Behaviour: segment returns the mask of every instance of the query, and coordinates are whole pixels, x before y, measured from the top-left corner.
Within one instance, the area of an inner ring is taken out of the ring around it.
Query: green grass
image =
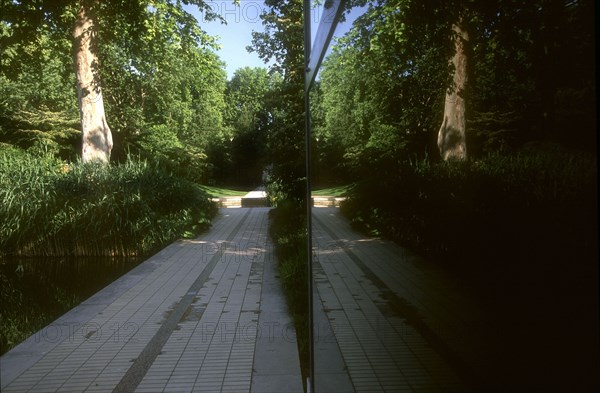
[[[311,191],[313,196],[322,196],[339,197],[343,197],[348,196],[354,186],[351,183],[350,185],[346,185],[334,187],[325,188]]]
[[[235,190],[203,185],[199,187],[205,192],[212,198],[233,197],[238,197],[246,195],[250,191],[242,190]]]

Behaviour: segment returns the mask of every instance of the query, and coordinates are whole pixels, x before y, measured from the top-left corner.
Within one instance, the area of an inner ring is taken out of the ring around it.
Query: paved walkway
[[[210,232],[199,239],[174,243],[2,357],[1,362],[2,392],[51,391],[184,392],[302,392],[302,382],[293,326],[275,272],[275,263],[267,236],[268,208],[223,209]],[[392,243],[362,236],[353,231],[336,208],[313,209],[315,260],[315,392],[465,392],[475,385],[474,391],[509,391],[497,388],[504,382],[516,382],[515,374],[541,372],[547,368],[518,359],[526,352],[500,338],[508,337],[497,323],[508,314],[496,315],[497,309],[485,310],[463,291],[460,283],[423,259]],[[494,362],[503,346],[510,348],[500,370]],[[548,385],[567,378],[552,374],[544,382]],[[555,357],[551,362],[574,363],[579,359]],[[522,336],[523,325],[516,329]],[[570,344],[578,338],[570,336]],[[555,349],[557,342],[548,342]]]
[[[263,392],[302,392],[302,383],[293,327],[274,270],[275,263],[267,236],[268,208],[222,209],[210,232],[198,239],[176,242],[148,260],[12,350],[1,358],[1,387],[3,392],[51,391],[86,392],[167,392],[184,391]]]
[[[524,275],[503,283],[502,291],[495,297],[471,290],[461,281],[447,274],[439,267],[390,242],[365,237],[355,232],[335,208],[313,209],[313,240],[315,247],[315,318],[317,325],[315,390],[330,392],[504,392],[508,391],[547,392],[599,392],[600,372],[598,354],[597,273],[584,274],[588,268],[562,269],[560,280],[549,280],[547,271],[540,271],[533,277]],[[486,278],[493,284],[495,277]]]
[[[338,392],[468,392],[462,373],[464,369],[460,356],[473,357],[468,351],[477,344],[464,345],[467,340],[476,339],[469,335],[469,330],[480,328],[467,299],[461,296],[455,284],[438,270],[396,245],[377,239],[368,239],[354,232],[335,208],[314,209],[313,241],[315,246],[315,316],[318,340],[316,344],[315,383],[317,391]]]

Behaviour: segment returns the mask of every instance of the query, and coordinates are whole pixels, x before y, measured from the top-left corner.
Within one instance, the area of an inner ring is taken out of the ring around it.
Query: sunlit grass
[[[212,198],[240,197],[245,195],[250,191],[246,190],[235,190],[216,187],[203,185],[199,187],[205,192]]]
[[[350,185],[346,185],[334,187],[324,188],[311,191],[313,196],[322,196],[339,197],[343,197],[348,196],[353,187],[351,183]]]

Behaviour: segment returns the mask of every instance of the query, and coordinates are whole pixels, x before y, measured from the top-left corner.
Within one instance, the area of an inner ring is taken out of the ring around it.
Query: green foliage
[[[208,196],[198,186],[176,177],[146,162],[130,160],[123,164],[110,167],[91,164],[67,164],[49,156],[37,157],[15,149],[3,149],[0,153],[0,197],[1,205],[0,250],[4,255],[144,255],[182,236],[195,233],[207,227],[216,209],[208,200]]]
[[[223,147],[229,141],[230,133],[224,123],[226,76],[223,64],[211,49],[183,44],[183,38],[175,38],[159,34],[170,22],[163,20],[158,10],[148,16],[152,22],[138,40],[145,41],[149,47],[139,48],[140,52],[123,50],[121,46],[106,46],[103,58],[109,59],[108,64],[102,69],[107,111],[116,142],[114,157],[122,160],[128,152],[135,152],[152,161],[156,160],[181,176],[185,176],[193,181],[206,182],[218,173]]]
[[[125,161],[128,153],[133,153],[163,164],[168,160],[169,169],[192,180],[205,182],[218,172],[221,152],[230,135],[223,121],[226,76],[223,64],[213,51],[216,47],[215,39],[203,32],[195,18],[186,10],[183,3],[167,1],[136,1],[130,2],[106,1],[93,3],[96,34],[94,50],[100,59],[99,70],[107,118],[115,143],[112,156],[116,161]],[[71,33],[75,21],[78,4],[64,0],[51,2],[3,3],[0,24],[0,43],[3,49],[0,71],[0,141],[27,149],[41,140],[64,158],[73,160],[80,148],[76,132],[79,127],[73,69]],[[198,6],[207,18],[218,19],[206,2],[190,1],[185,3]],[[168,145],[162,145],[162,137],[167,137]]]
[[[253,32],[252,46],[248,47],[248,51],[255,51],[264,61],[275,60],[271,70],[283,75],[285,81],[302,81],[304,76],[303,36],[303,5],[301,0],[286,1],[282,0],[265,0],[265,6],[269,8],[260,16],[265,30],[264,32]]]
[[[406,156],[417,154],[422,157],[431,149],[431,137],[437,130],[449,73],[448,62],[448,35],[444,30],[449,22],[431,9],[432,14],[425,14],[411,1],[393,1],[371,5],[366,13],[357,19],[352,30],[343,38],[338,39],[332,53],[324,62],[321,77],[323,116],[322,126],[316,128],[315,133],[325,150],[323,154],[339,157],[338,161],[344,168],[357,169],[376,158],[392,164]]]
[[[68,40],[52,40],[49,31],[42,26],[38,40],[24,45],[22,49],[29,54],[35,54],[39,57],[27,66],[23,58],[17,58],[18,53],[14,47],[7,48],[0,69],[0,142],[24,148],[42,149],[49,150],[64,158],[72,158],[75,154],[74,147],[79,141],[79,123],[74,85],[74,75],[66,73],[60,56],[70,56]],[[4,34],[3,39],[7,38],[12,31],[4,22],[0,22]]]
[[[79,121],[73,113],[61,111],[54,112],[32,108],[8,113],[0,118],[0,142],[25,149],[29,149],[33,152],[41,152],[50,153],[63,158],[75,158],[76,154],[75,150],[80,140]]]
[[[500,144],[506,147],[513,148],[531,140],[548,140],[588,150],[594,142],[594,136],[589,132],[593,127],[593,110],[591,106],[591,96],[583,97],[593,91],[593,1],[566,2],[554,1],[511,2],[499,1],[471,4],[474,15],[471,25],[473,65],[471,72],[472,87],[470,97],[471,112],[470,135],[472,150],[478,154],[487,154]],[[566,94],[576,95],[567,101],[559,99]],[[577,130],[576,135],[564,131],[568,128]],[[580,108],[574,112],[570,110],[575,104]],[[487,123],[491,113],[496,118]]]
[[[278,81],[279,75],[273,74],[269,75],[266,68],[254,68],[247,67],[236,70],[232,79],[227,84],[226,97],[227,109],[226,122],[231,129],[230,148],[230,165],[227,175],[230,183],[250,186],[260,184],[263,170],[268,163],[265,159],[265,146],[268,127],[269,113],[267,106],[267,96],[275,87]]]
[[[236,70],[233,77],[227,84],[228,120],[233,123],[238,122],[240,124],[235,124],[235,128],[242,132],[255,127],[258,125],[259,117],[263,115],[265,104],[264,100],[273,82],[265,68],[255,68],[245,67]]]

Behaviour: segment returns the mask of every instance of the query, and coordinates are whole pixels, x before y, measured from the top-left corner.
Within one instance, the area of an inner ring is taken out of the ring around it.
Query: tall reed
[[[209,226],[217,208],[209,201],[208,196],[198,185],[172,176],[158,167],[139,160],[129,159],[125,164],[109,165],[75,163],[70,165],[48,156],[37,157],[16,149],[1,149],[0,154],[0,255],[45,256],[94,256],[139,255],[148,253],[180,237],[189,236]]]

